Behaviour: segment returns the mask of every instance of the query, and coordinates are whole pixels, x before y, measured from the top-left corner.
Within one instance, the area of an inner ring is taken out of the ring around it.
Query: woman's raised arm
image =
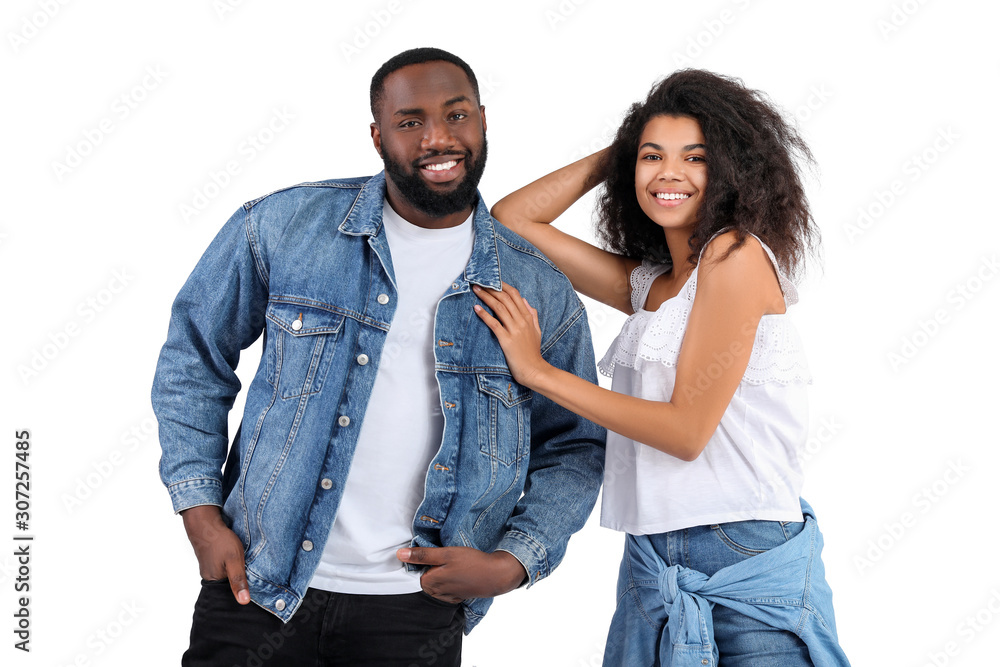
[[[533,244],[554,262],[567,276],[577,291],[628,314],[632,313],[629,278],[631,272],[639,262],[604,250],[557,229],[550,224],[576,201],[604,179],[604,160],[606,148],[542,177],[505,197],[495,204],[491,211],[492,215],[504,225]]]

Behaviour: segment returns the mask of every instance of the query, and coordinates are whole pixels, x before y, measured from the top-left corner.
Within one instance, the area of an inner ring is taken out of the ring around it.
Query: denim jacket
[[[810,660],[818,667],[851,667],[838,642],[832,606],[832,592],[826,581],[821,557],[823,539],[811,506],[800,499],[805,524],[802,531],[784,544],[720,570],[710,577],[699,571],[677,565],[667,566],[654,550],[648,536],[628,535],[626,548],[630,551],[634,579],[658,588],[664,605],[657,616],[667,616],[664,635],[659,642],[659,663],[664,667],[700,667],[718,664],[718,651],[715,645],[711,609],[713,604],[720,604],[776,628],[793,632],[806,644]]]
[[[305,183],[250,201],[231,217],[204,254],[174,302],[167,340],[160,353],[152,395],[162,449],[160,473],[177,512],[196,505],[217,504],[243,543],[252,600],[287,622],[300,604],[319,561],[338,507],[396,303],[393,266],[382,222],[385,179],[379,176]],[[474,313],[471,283],[500,290],[502,279],[518,288],[541,314],[543,356],[552,364],[596,383],[595,364],[586,315],[568,280],[534,247],[493,220],[479,197],[474,214],[474,248],[467,266],[439,299],[434,322],[435,370],[445,422],[441,445],[425,472],[424,496],[413,520],[413,546],[462,546],[511,552],[526,567],[530,585],[547,576],[563,557],[569,536],[582,527],[596,500],[603,469],[604,430],[514,382],[496,338]],[[229,447],[226,418],[241,387],[235,371],[240,354],[263,333],[263,355],[248,391],[241,425]],[[483,617],[492,599],[466,600],[466,632]]]

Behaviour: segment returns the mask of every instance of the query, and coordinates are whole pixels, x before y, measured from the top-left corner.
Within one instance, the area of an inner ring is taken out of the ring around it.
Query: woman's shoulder
[[[702,249],[697,268],[699,288],[709,285],[723,289],[744,292],[760,297],[769,291],[775,290],[773,296],[780,297],[786,306],[796,302],[798,297],[793,283],[785,276],[770,249],[761,239],[751,233],[746,233],[741,243],[738,233],[734,228],[719,233],[710,239]]]
[[[741,243],[739,233],[734,229],[727,229],[716,234],[707,241],[701,251],[698,264],[708,270],[721,263],[727,266],[748,269],[769,269],[773,266],[770,255],[762,241],[753,234],[746,233]]]

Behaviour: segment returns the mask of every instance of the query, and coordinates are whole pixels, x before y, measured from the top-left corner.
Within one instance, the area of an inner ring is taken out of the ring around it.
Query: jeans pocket
[[[737,553],[746,556],[758,555],[783,544],[792,537],[791,529],[787,529],[783,522],[750,520],[711,525],[711,529],[724,546]],[[793,526],[793,522],[786,525]]]
[[[483,453],[495,459],[505,466],[510,466],[527,454],[530,448],[529,440],[531,391],[514,381],[511,376],[500,374],[477,374],[476,378],[479,391],[477,412],[480,431],[480,448]]]
[[[229,582],[228,578],[222,578],[220,579],[215,579],[211,580],[201,579],[201,586],[223,586],[229,587],[230,582]]]
[[[436,606],[453,610],[458,608],[463,603],[453,603],[438,599],[421,590],[416,594],[425,602],[427,602]]]
[[[265,314],[269,322],[266,333],[265,349],[266,377],[271,384],[276,387],[282,399],[290,399],[317,392],[321,390],[334,355],[337,339],[345,319],[344,315],[319,307],[298,302],[285,302],[271,301]]]

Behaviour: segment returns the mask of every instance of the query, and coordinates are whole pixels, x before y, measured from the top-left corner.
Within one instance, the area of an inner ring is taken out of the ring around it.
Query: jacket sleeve
[[[524,494],[515,508],[498,549],[510,552],[526,567],[529,587],[546,576],[561,562],[571,535],[583,527],[595,504],[602,481],[606,430],[536,393],[532,396],[531,418],[531,452]],[[543,343],[543,355],[549,363],[591,382],[597,382],[594,354],[586,314],[581,302],[570,292],[577,308],[554,334],[551,342]]]
[[[222,467],[228,451],[228,414],[241,387],[235,371],[241,351],[253,343],[262,332],[267,301],[267,274],[255,246],[249,207],[244,207],[232,216],[207,249],[173,303],[167,339],[159,355],[152,391],[153,408],[158,420],[161,449],[160,475],[169,492],[175,512],[199,505],[222,505]]]

